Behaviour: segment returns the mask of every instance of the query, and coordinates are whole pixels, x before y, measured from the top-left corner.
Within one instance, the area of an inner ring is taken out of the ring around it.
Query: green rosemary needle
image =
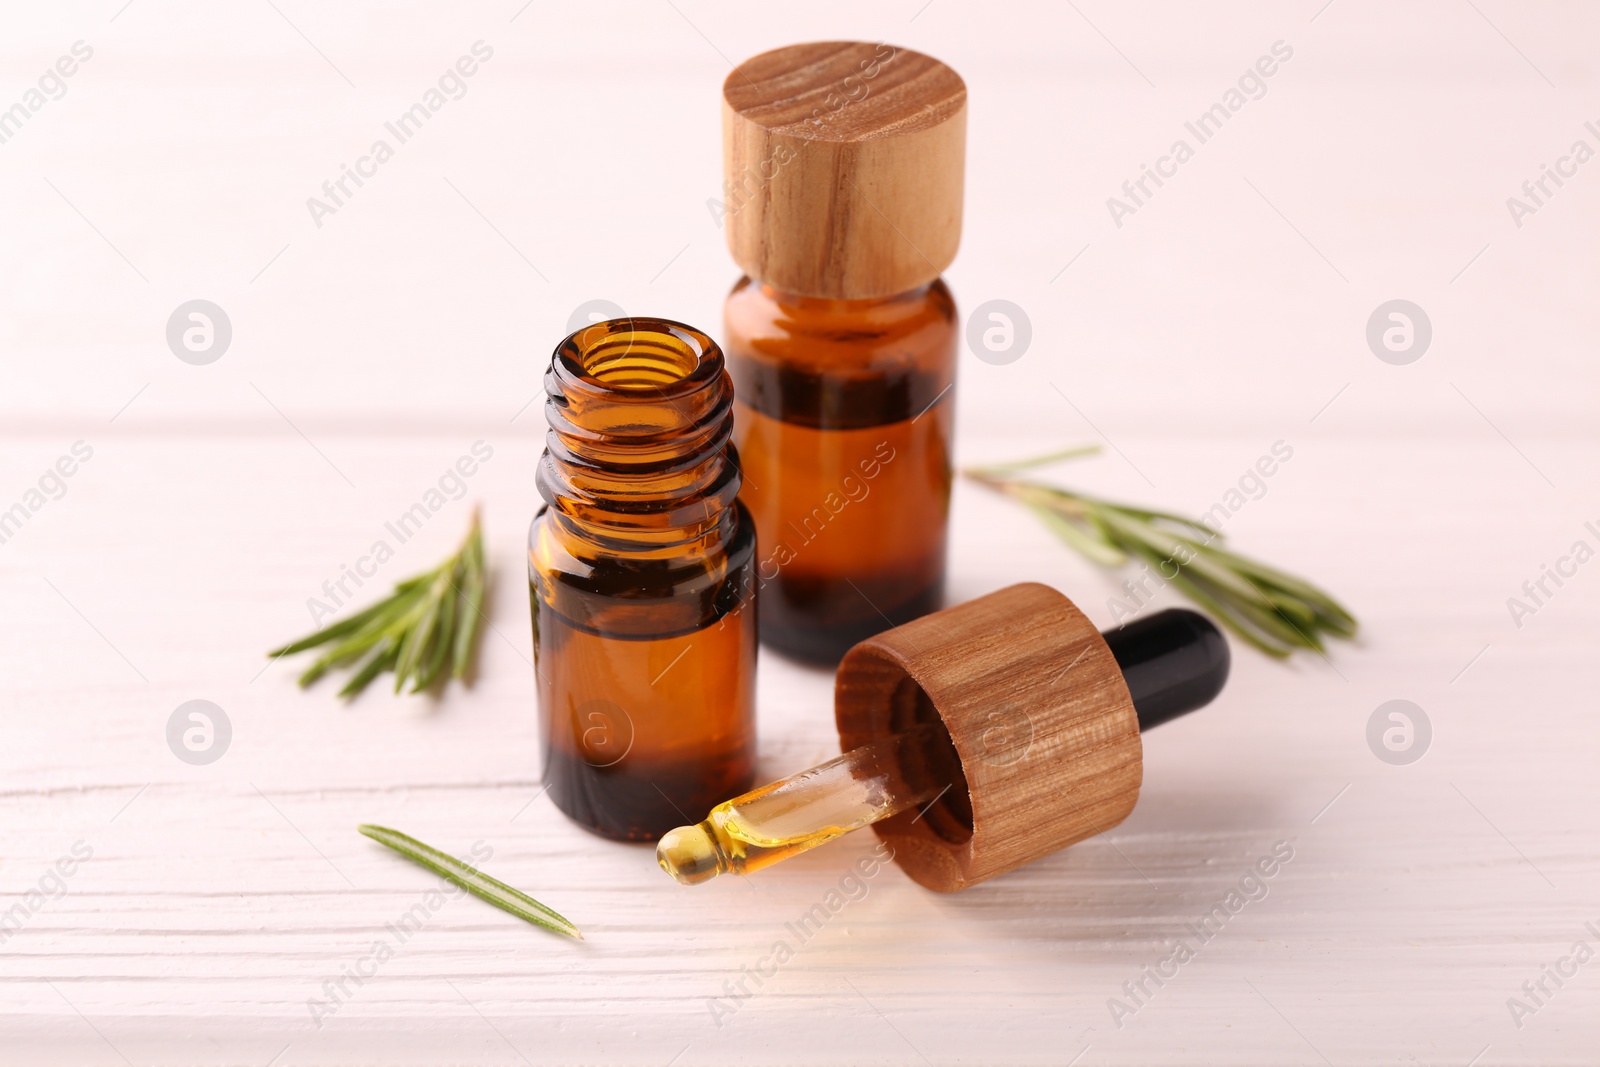
[[[353,698],[386,669],[395,673],[395,693],[401,692],[409,680],[413,694],[433,685],[448,673],[457,680],[463,678],[471,660],[482,616],[486,567],[479,515],[474,511],[469,532],[457,552],[431,571],[399,582],[391,595],[361,611],[268,653],[271,659],[329,645],[299,678],[300,687],[310,686],[334,667],[355,666],[355,673],[339,692],[339,697]]]
[[[1199,521],[1168,512],[1117,503],[1035,481],[1011,477],[1018,471],[1099,452],[1099,446],[1091,445],[1015,462],[967,469],[964,475],[1027,506],[1058,538],[1096,564],[1111,569],[1139,559],[1252,646],[1280,659],[1302,649],[1325,653],[1324,636],[1349,639],[1358,631],[1355,618],[1328,594],[1304,580],[1219,546],[1224,536]]]
[[[426,868],[455,885],[499,908],[528,922],[583,941],[583,934],[570,921],[526,894],[482,872],[470,865],[396,830],[371,824],[358,825],[359,832]]]

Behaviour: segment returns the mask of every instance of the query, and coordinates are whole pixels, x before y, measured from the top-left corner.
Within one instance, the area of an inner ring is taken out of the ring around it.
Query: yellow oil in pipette
[[[684,885],[700,884],[724,873],[747,874],[808,850],[842,835],[931,800],[952,784],[921,772],[933,766],[948,766],[954,752],[944,755],[950,744],[942,725],[931,723],[869,743],[822,764],[715,806],[703,822],[670,830],[658,842],[657,857],[662,869]]]

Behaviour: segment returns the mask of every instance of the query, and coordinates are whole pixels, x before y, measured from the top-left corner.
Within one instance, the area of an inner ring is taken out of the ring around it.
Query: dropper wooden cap
[[[1133,810],[1142,779],[1142,749],[1136,710],[1119,666],[1104,638],[1070,600],[1047,585],[1020,584],[906,624],[857,644],[841,661],[836,680],[836,716],[843,751],[935,718],[946,726],[961,767],[947,791],[927,809],[909,811],[872,826],[910,877],[930,889],[948,892],[974,885],[1117,825]]]
[[[961,77],[941,62],[903,47],[855,42],[820,42],[783,47],[754,57],[735,68],[724,83],[724,222],[732,258],[753,278],[790,293],[818,298],[867,299],[905,292],[935,280],[954,259],[961,231],[967,92]]]

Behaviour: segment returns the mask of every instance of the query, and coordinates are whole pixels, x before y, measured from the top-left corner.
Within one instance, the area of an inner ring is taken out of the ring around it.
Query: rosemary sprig
[[[1349,639],[1358,631],[1355,618],[1328,594],[1304,580],[1219,546],[1223,534],[1182,515],[1113,502],[1035,481],[1010,477],[1017,472],[1057,461],[1097,453],[1100,447],[1091,445],[1015,462],[967,469],[964,475],[1027,506],[1061,540],[1097,565],[1112,568],[1140,559],[1252,646],[1281,659],[1300,649],[1325,653],[1324,636]]]
[[[330,645],[299,678],[300,687],[310,686],[334,667],[360,665],[337,695],[347,699],[356,696],[384,670],[394,671],[396,694],[410,681],[412,693],[427,689],[449,672],[456,679],[463,678],[470,662],[479,628],[486,585],[486,567],[479,515],[474,511],[469,532],[457,552],[431,571],[399,582],[388,597],[346,618],[268,653],[273,658]]]
[[[528,922],[579,940],[585,940],[578,928],[563,916],[518,890],[480,871],[474,867],[396,830],[371,824],[358,825],[359,832],[426,868],[455,885],[499,908]]]

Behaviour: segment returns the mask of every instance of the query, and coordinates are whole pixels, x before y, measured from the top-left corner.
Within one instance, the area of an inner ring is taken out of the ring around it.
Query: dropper
[[[928,833],[971,837],[973,802],[964,763],[936,701],[920,689],[911,695],[914,721],[819,765],[717,805],[701,823],[672,829],[658,842],[659,866],[683,885],[701,884],[721,874],[748,874],[870,825],[919,809],[913,823],[931,814]],[[1131,703],[1139,732],[1206,705],[1221,691],[1231,662],[1226,641],[1216,626],[1198,612],[1172,608],[1098,635],[1111,654],[1125,690],[1100,697],[1104,678],[1088,670],[1072,675],[1077,662],[1030,662],[1027,673],[1091,688],[1078,703]],[[1052,763],[1075,756],[1066,750],[1043,760],[1052,739],[1036,736],[1033,718],[1002,697],[964,737],[975,741],[967,761],[987,784],[1000,776],[1052,774]],[[1094,757],[1096,742],[1073,739],[1086,760]],[[1052,590],[1046,590],[1076,614],[1076,609]]]

